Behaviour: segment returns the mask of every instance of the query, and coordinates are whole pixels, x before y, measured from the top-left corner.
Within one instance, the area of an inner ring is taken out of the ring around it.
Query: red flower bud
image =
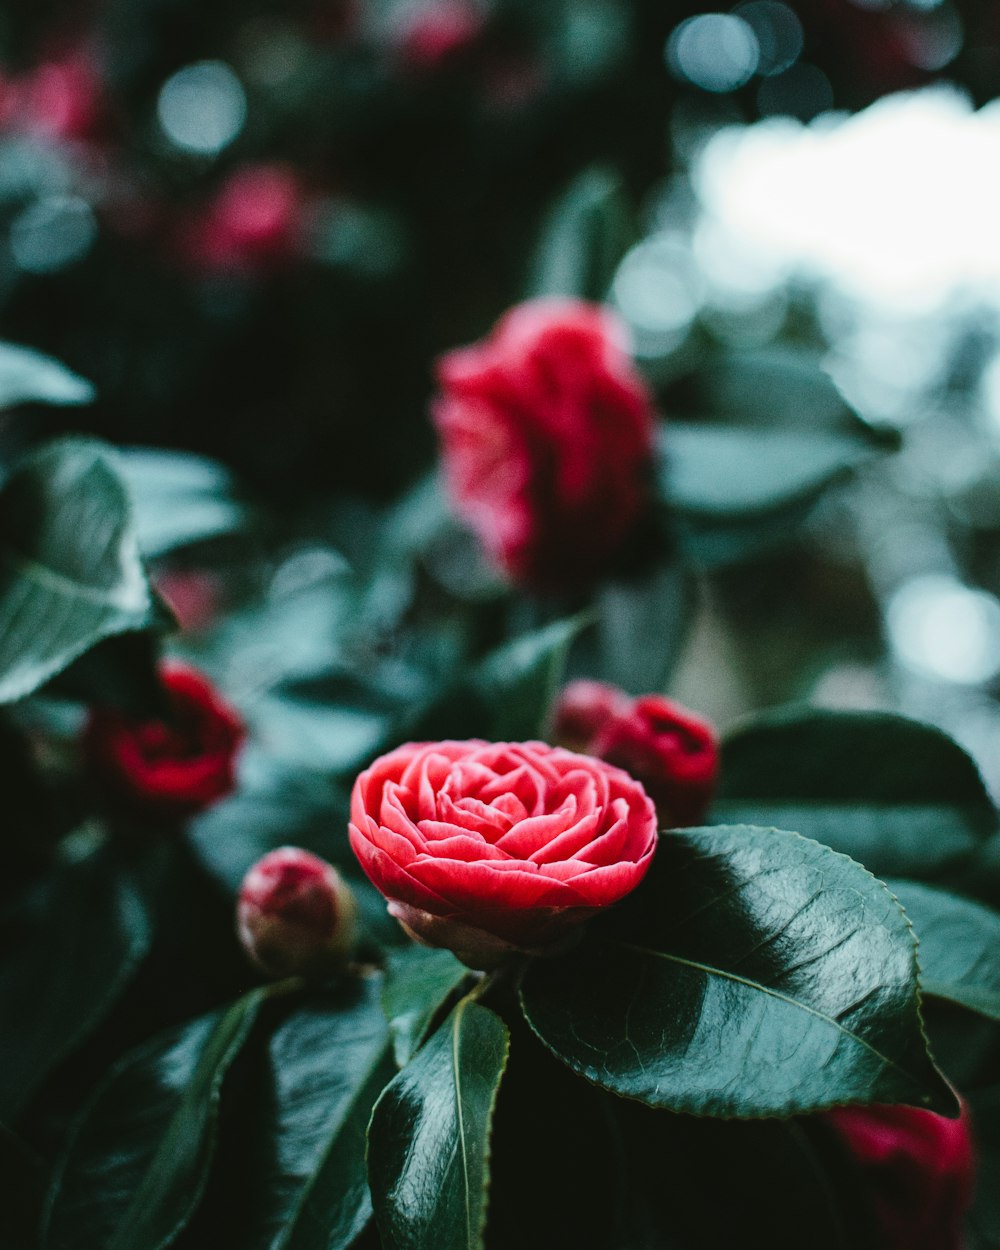
[[[542,590],[570,587],[597,577],[609,567],[636,526],[647,501],[647,475],[652,454],[654,432],[652,399],[627,350],[627,329],[609,309],[571,299],[539,299],[509,310],[485,341],[447,354],[438,361],[439,394],[432,411],[441,440],[445,473],[454,506],[478,536],[491,558],[511,580]]]
[[[888,1250],[960,1250],[964,1243],[963,1222],[972,1195],[974,1158],[968,1110],[963,1104],[961,1118],[953,1120],[910,1106],[871,1106],[838,1108],[826,1116],[860,1168],[869,1188],[881,1242]]]
[[[704,818],[714,790],[718,768],[717,738],[710,724],[679,704],[656,694],[633,699],[614,687],[591,681],[570,682],[558,699],[554,719],[555,740],[620,767],[639,780],[656,804],[661,824],[679,827],[694,825]]]
[[[328,974],[342,966],[353,948],[356,928],[356,904],[353,894],[330,863],[297,847],[284,847],[268,853],[251,868],[242,882],[238,905],[238,930],[241,942],[254,963],[271,977]]]
[[[395,36],[400,59],[410,70],[433,71],[448,63],[475,45],[482,31],[483,19],[473,6],[458,0],[437,0],[406,15]]]
[[[206,677],[187,665],[170,660],[161,666],[161,681],[172,712],[172,720],[137,720],[117,708],[99,707],[92,710],[83,733],[82,750],[92,770],[112,797],[127,805],[173,817],[189,816],[233,791],[236,757],[245,732],[239,716],[221,697]]]

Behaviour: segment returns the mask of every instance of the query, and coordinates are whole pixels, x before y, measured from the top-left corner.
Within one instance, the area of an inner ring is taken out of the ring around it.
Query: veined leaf
[[[53,443],[18,466],[0,491],[0,703],[10,702],[30,693],[99,641],[116,634],[147,628],[156,622],[158,613],[141,562],[125,490],[101,445],[79,439]]]
[[[386,1250],[481,1250],[486,1217],[490,1129],[498,1088],[507,1061],[509,1037],[506,1027],[492,1011],[466,998],[460,1001],[444,1023],[384,1091],[374,1109],[369,1131],[368,1170],[376,1219]]]
[[[929,1058],[920,1020],[915,941],[902,910],[885,887],[856,863],[794,833],[748,827],[715,827],[664,834],[653,867],[636,893],[594,926],[580,946],[562,960],[535,960],[522,985],[522,1004],[529,1023],[548,1047],[574,1070],[615,1093],[674,1111],[743,1118],[811,1112],[843,1103],[903,1102],[953,1112],[955,1098]]]

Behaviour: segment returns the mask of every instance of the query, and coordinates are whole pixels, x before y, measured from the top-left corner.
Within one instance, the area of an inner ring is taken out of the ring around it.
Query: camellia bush
[[[212,460],[79,438],[5,443],[0,497],[0,760],[6,796],[0,1102],[7,1199],[0,1206],[3,1245],[70,1250],[534,1247],[959,1247],[997,1244],[986,1170],[996,1144],[1000,821],[973,761],[939,730],[890,714],[783,707],[741,722],[721,739],[703,716],[664,696],[701,569],[734,564],[793,539],[815,500],[883,448],[856,423],[799,434],[662,418],[610,310],[564,293],[513,307],[484,340],[442,357],[433,409],[444,471],[385,508],[331,510],[294,533]],[[87,403],[90,386],[51,359],[10,344],[0,352],[0,395],[7,406]]]

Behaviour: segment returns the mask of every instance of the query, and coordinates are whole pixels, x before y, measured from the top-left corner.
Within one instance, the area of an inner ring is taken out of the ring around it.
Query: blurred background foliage
[[[413,526],[412,547],[427,539],[435,579],[469,598],[497,593],[466,547],[439,534],[411,488],[435,457],[426,408],[436,353],[482,334],[506,306],[531,293],[557,289],[612,300],[629,324],[666,418],[807,431],[857,424],[899,453],[820,505],[772,511],[751,540],[688,520],[699,553],[701,597],[693,635],[674,629],[675,693],[726,723],[748,708],[799,697],[837,704],[896,707],[940,722],[968,746],[1000,787],[996,693],[1000,662],[997,333],[994,288],[970,279],[991,273],[990,107],[1000,66],[1000,21],[992,7],[950,0],[750,0],[722,13],[702,5],[570,0],[535,6],[519,0],[273,0],[202,7],[189,0],[56,1],[7,8],[0,22],[0,300],[5,337],[51,354],[95,386],[87,410],[17,408],[1,420],[8,449],[80,429],[120,443],[196,452],[220,463],[135,455],[148,557],[163,561],[180,612],[197,576],[231,607],[301,582],[372,567],[374,533]],[[381,573],[370,597],[385,647],[405,591]],[[674,580],[659,606],[680,618],[692,587]],[[954,94],[882,97],[944,81]]]

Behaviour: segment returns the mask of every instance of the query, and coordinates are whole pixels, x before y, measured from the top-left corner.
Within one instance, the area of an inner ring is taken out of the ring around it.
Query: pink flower
[[[301,223],[303,198],[297,179],[289,169],[279,165],[253,165],[238,169],[225,182],[202,216],[190,222],[181,237],[181,248],[187,260],[207,269],[256,269],[286,260],[293,254]]]
[[[405,15],[399,28],[395,33],[395,41],[400,59],[408,68],[424,71],[436,70],[476,44],[482,31],[483,19],[473,6],[460,0],[435,0],[435,2],[421,5]]]
[[[963,1104],[961,1118],[953,1120],[910,1106],[868,1106],[840,1108],[827,1113],[827,1118],[856,1161],[867,1183],[885,1250],[962,1250],[964,1217],[971,1200],[974,1169],[974,1155],[968,1110]]]
[[[235,763],[245,732],[238,714],[225,702],[206,677],[189,666],[171,660],[161,666],[162,683],[173,712],[171,721],[138,721],[117,708],[99,707],[92,709],[83,733],[82,750],[91,768],[113,798],[132,807],[175,817],[194,814],[231,792],[235,785]]]
[[[342,965],[353,947],[356,929],[356,904],[352,894],[332,865],[310,853],[295,847],[284,847],[268,853],[247,872],[240,889],[237,916],[239,938],[250,957],[266,974],[276,977],[333,972]]]
[[[420,942],[449,947],[472,967],[491,967],[512,950],[537,951],[557,946],[572,928],[635,889],[650,864],[656,845],[655,809],[640,784],[620,770],[602,762],[538,742],[492,743],[474,741],[408,744],[378,759],[357,778],[352,794],[350,836],[352,846],[369,878],[389,901],[389,910]]]
[[[484,342],[446,354],[438,363],[439,393],[432,410],[442,443],[445,474],[456,510],[474,530],[492,559],[511,580],[541,589],[576,585],[606,570],[637,523],[647,500],[646,480],[654,439],[652,400],[625,347],[625,329],[607,308],[568,299],[545,299],[522,304],[506,314]]]
[[[633,699],[617,688],[602,683],[580,680],[566,686],[556,702],[553,730],[556,740],[621,767],[640,780],[656,804],[661,823],[675,827],[696,825],[705,815],[714,790],[718,769],[718,748],[715,732],[709,723],[677,703],[656,694]]]

